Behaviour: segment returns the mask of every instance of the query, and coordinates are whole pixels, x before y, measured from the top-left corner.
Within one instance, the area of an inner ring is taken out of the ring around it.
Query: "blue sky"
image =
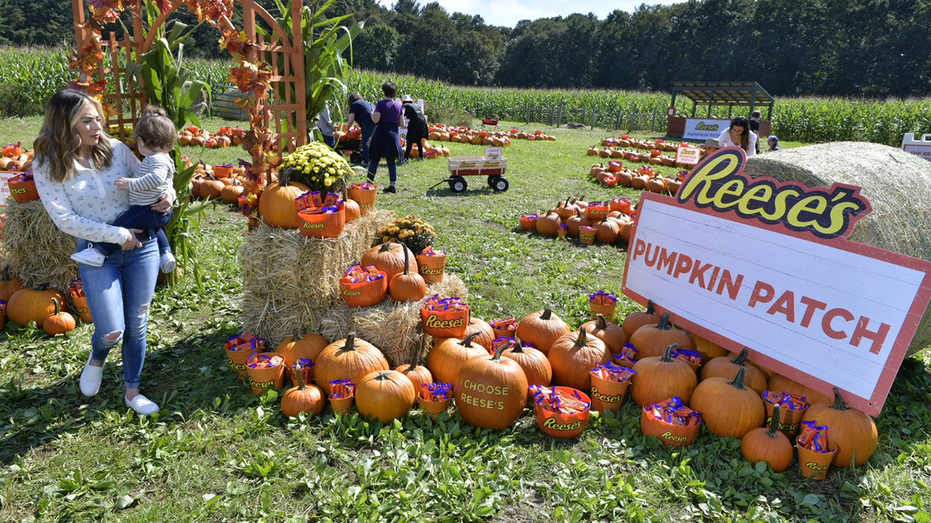
[[[683,0],[613,0],[590,0],[586,1],[572,0],[437,0],[449,12],[460,12],[472,15],[481,15],[487,24],[512,27],[520,20],[560,16],[564,16],[574,13],[593,13],[602,19],[613,10],[618,9],[631,12],[638,6],[644,3],[649,5],[678,3]],[[396,0],[378,0],[378,3],[390,8]],[[420,4],[424,5],[432,0],[420,0]]]

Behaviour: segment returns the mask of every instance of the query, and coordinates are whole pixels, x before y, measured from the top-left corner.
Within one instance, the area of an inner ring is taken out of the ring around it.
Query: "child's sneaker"
[[[71,259],[79,263],[94,267],[102,267],[107,257],[92,247],[88,247],[81,251],[71,255]]]
[[[160,255],[160,268],[161,272],[167,274],[173,272],[176,268],[176,261],[174,256],[170,251],[166,251]]]

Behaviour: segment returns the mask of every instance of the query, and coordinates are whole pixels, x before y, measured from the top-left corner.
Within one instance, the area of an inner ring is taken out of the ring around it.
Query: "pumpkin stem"
[[[546,308],[540,316],[539,319],[544,320],[550,320],[551,318],[552,312],[550,308]]]
[[[60,304],[57,298],[56,297],[52,297],[51,299],[54,305],[54,316],[56,316],[60,314],[61,310]]]
[[[582,216],[579,208],[577,208],[575,209],[576,215],[577,217],[582,218]]]
[[[780,418],[781,405],[778,405],[773,411],[771,422],[768,430],[767,431],[767,435],[774,438],[777,436],[778,429]]]
[[[507,342],[509,343],[513,343],[513,352],[518,353],[524,353],[524,350],[522,344],[515,338],[513,342]]]
[[[743,390],[745,389],[744,384],[745,375],[746,371],[746,367],[741,367],[733,381],[729,383],[736,388]]]
[[[737,365],[741,366],[745,366],[745,361],[749,353],[749,349],[745,347],[741,351],[738,356],[731,360],[731,362]]]
[[[347,337],[342,350],[355,350],[355,332],[350,332]]]
[[[661,359],[662,362],[669,363],[675,360],[677,358],[673,358],[671,354],[673,350],[678,348],[678,344],[674,343],[667,346]]]
[[[657,327],[657,329],[662,330],[670,330],[671,326],[669,325],[669,321],[670,313],[666,311],[663,315],[660,320],[660,322]]]
[[[474,339],[478,337],[481,333],[480,331],[476,331],[471,333],[463,339],[461,345],[467,347],[472,343]]]
[[[599,313],[600,314],[596,314],[596,324],[597,328],[601,330],[605,330],[607,327],[607,321],[604,315]]]
[[[835,402],[831,406],[832,410],[833,409],[845,411],[850,409],[841,395],[839,389],[836,387],[833,388],[835,398]]]
[[[508,342],[503,344],[498,348],[490,360],[494,361],[500,361],[502,356],[503,352],[513,345],[513,342]]]
[[[380,249],[379,251],[380,253],[389,251],[390,249],[390,242],[387,242],[382,244]]]
[[[289,167],[288,169],[284,169],[279,172],[279,184],[281,187],[285,187],[289,186],[290,180],[291,170]]]
[[[655,310],[654,303],[652,300],[648,300],[647,308],[646,309],[645,313],[648,314],[655,315]]]
[[[380,371],[374,379],[378,381],[384,381],[389,380],[389,382],[391,378],[387,371]]]
[[[299,390],[303,390],[307,389],[305,381],[303,377],[303,373],[304,365],[298,360],[294,365],[294,371],[297,377]]]
[[[403,249],[404,253],[404,269],[403,274],[406,276],[410,275],[409,274],[409,255],[408,253],[409,249],[405,248]]]
[[[587,343],[587,332],[584,328],[580,327],[579,330],[579,334],[576,341],[575,346],[578,347],[584,347]]]
[[[426,343],[426,336],[422,336],[421,339],[421,343],[420,343],[412,361],[407,369],[411,372],[415,371],[418,366],[419,359],[422,352]]]

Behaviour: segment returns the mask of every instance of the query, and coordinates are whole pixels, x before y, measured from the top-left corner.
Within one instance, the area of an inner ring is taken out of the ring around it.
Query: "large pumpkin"
[[[793,462],[793,447],[787,436],[778,430],[781,406],[774,410],[769,428],[755,428],[746,433],[741,440],[741,450],[746,459],[752,464],[759,462],[766,462],[777,472],[783,472]]]
[[[380,420],[385,423],[404,417],[410,410],[416,400],[416,392],[413,384],[409,378],[398,371],[386,370],[384,371],[374,371],[363,377],[356,387],[355,394],[355,404],[360,414],[367,418]]]
[[[560,337],[572,331],[567,324],[556,315],[552,313],[551,309],[547,309],[529,314],[520,321],[515,335],[525,342],[532,344],[539,350],[547,355],[553,343]]]
[[[550,362],[556,384],[571,387],[587,392],[591,389],[590,371],[599,363],[605,363],[611,360],[611,354],[603,342],[595,336],[591,336],[583,327],[576,332],[570,332],[562,336],[554,342],[547,356]]]
[[[470,317],[469,323],[466,329],[466,335],[476,332],[480,335],[474,338],[474,341],[492,353],[494,337],[495,339],[494,331],[488,323],[483,320],[474,317]]]
[[[329,396],[331,392],[330,381],[342,379],[350,379],[357,385],[362,378],[373,371],[384,370],[390,370],[388,363],[380,351],[372,345],[350,333],[347,338],[335,341],[323,349],[318,355],[314,370],[317,383]]]
[[[450,338],[437,339],[427,358],[427,366],[436,381],[453,384],[457,382],[459,372],[463,364],[470,359],[479,356],[488,355],[487,350],[482,346],[472,341],[480,334],[475,332],[462,339]]]
[[[285,338],[280,342],[275,350],[285,358],[286,366],[290,367],[296,362],[301,359],[308,359],[316,363],[319,353],[330,344],[328,341],[317,333],[309,333],[307,334],[299,334],[294,337],[290,336]]]
[[[8,319],[22,326],[27,325],[30,321],[34,321],[41,328],[45,318],[55,313],[56,307],[51,298],[57,299],[63,310],[67,310],[66,303],[62,294],[55,290],[40,288],[35,289],[25,288],[14,293],[8,301],[7,314]]]
[[[22,289],[22,281],[18,278],[11,277],[9,267],[5,267],[0,275],[0,301],[9,301],[13,294]]]
[[[870,459],[878,446],[878,431],[875,423],[868,415],[847,405],[837,388],[834,388],[835,399],[833,404],[827,404],[821,403],[810,406],[803,416],[802,421],[816,421],[818,425],[828,425],[828,438],[831,443],[837,445],[837,450],[833,465],[842,468],[850,466],[858,466]]]
[[[372,264],[378,269],[386,273],[386,279],[390,282],[394,275],[403,273],[406,265],[408,271],[419,275],[418,268],[415,257],[411,255],[409,250],[403,243],[395,242],[388,242],[372,248],[367,251],[361,258],[361,267],[367,267]]]
[[[626,316],[622,323],[622,330],[629,340],[634,332],[644,325],[657,325],[661,319],[655,312],[653,300],[649,300],[645,311],[636,311],[631,313]]]
[[[546,355],[532,347],[525,347],[518,341],[514,341],[516,342],[502,353],[503,357],[509,358],[517,362],[523,370],[527,379],[529,385],[539,385],[546,386],[550,385],[552,378],[552,369],[549,361]]]
[[[412,360],[409,364],[403,364],[395,368],[395,371],[405,375],[412,383],[415,389],[415,396],[420,393],[423,384],[428,384],[434,382],[432,374],[428,368],[419,364],[419,360],[423,350],[426,336],[423,336],[416,352]]]
[[[678,346],[671,344],[665,350],[663,356],[642,358],[634,365],[633,369],[636,373],[632,378],[632,399],[639,405],[661,402],[677,396],[686,404],[688,404],[697,385],[697,378],[694,372],[688,364],[682,360],[671,357],[671,351]]]
[[[562,222],[559,216],[552,211],[548,211],[545,216],[540,216],[536,221],[536,229],[539,234],[549,237],[556,237],[558,232],[559,227]]]
[[[259,199],[259,211],[263,221],[267,224],[277,227],[295,229],[299,228],[303,222],[298,215],[298,206],[294,199],[311,189],[305,185],[297,182],[289,182],[288,176],[282,172],[280,181],[272,184],[265,188]],[[202,194],[204,190],[203,184],[201,190]]]
[[[715,358],[706,363],[702,368],[701,373],[702,379],[707,379],[713,377],[721,377],[729,380],[734,378],[741,367],[746,369],[745,381],[745,386],[754,389],[758,394],[762,394],[767,388],[767,381],[765,377],[759,369],[753,365],[749,365],[746,359],[749,353],[749,349],[744,348],[737,357],[732,358],[729,356]]]
[[[521,414],[527,401],[528,387],[527,379],[520,365],[512,359],[501,357],[508,344],[503,344],[492,357],[488,355],[472,358],[461,367],[455,387],[455,401],[456,409],[466,422],[477,427],[499,430],[511,426]]]
[[[426,295],[426,283],[423,277],[418,273],[416,262],[414,264],[415,269],[411,272],[410,267],[410,250],[405,247],[403,250],[403,257],[402,271],[389,279],[388,290],[393,300],[400,302],[421,300]]]
[[[593,335],[602,340],[613,355],[619,353],[628,340],[621,327],[609,321],[601,314],[597,314],[596,318],[585,323],[580,326]]]
[[[810,405],[821,403],[825,403],[829,404],[833,402],[833,398],[829,395],[817,391],[807,386],[779,374],[774,374],[769,381],[768,390],[786,392],[802,397],[805,397]]]
[[[745,368],[741,368],[734,380],[730,381],[724,378],[716,377],[703,380],[695,389],[692,395],[690,407],[700,412],[706,425],[715,435],[741,438],[751,430],[762,426],[765,419],[765,409],[762,398],[752,389],[744,386]]]
[[[676,344],[680,349],[693,350],[692,340],[687,333],[672,326],[669,321],[669,313],[667,312],[661,318],[659,324],[655,325],[647,324],[637,329],[629,339],[630,343],[639,351],[639,358],[661,356],[669,345]]]
[[[321,389],[315,385],[305,383],[300,365],[299,364],[297,370],[294,374],[298,382],[298,385],[286,390],[282,398],[281,405],[282,412],[285,416],[294,417],[301,413],[312,413],[316,415],[321,414],[325,406],[325,401],[323,393]]]

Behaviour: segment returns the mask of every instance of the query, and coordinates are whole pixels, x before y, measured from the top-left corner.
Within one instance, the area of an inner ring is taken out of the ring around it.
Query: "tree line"
[[[591,13],[521,21],[513,28],[488,25],[482,17],[447,11],[436,2],[421,4],[413,0],[397,0],[389,9],[372,0],[336,0],[328,14],[352,14],[352,19],[365,21],[365,27],[353,45],[354,66],[371,70],[412,74],[460,85],[547,88],[593,88],[667,91],[675,81],[757,81],[773,95],[796,96],[923,97],[931,94],[931,0],[696,0],[665,6],[643,4],[631,13],[616,9],[602,20]],[[71,10],[59,0],[0,0],[7,23],[0,25],[0,45],[72,45]],[[196,56],[224,58],[212,29],[200,27],[187,49]],[[259,0],[271,12],[274,6]],[[185,12],[189,24],[197,21]]]

